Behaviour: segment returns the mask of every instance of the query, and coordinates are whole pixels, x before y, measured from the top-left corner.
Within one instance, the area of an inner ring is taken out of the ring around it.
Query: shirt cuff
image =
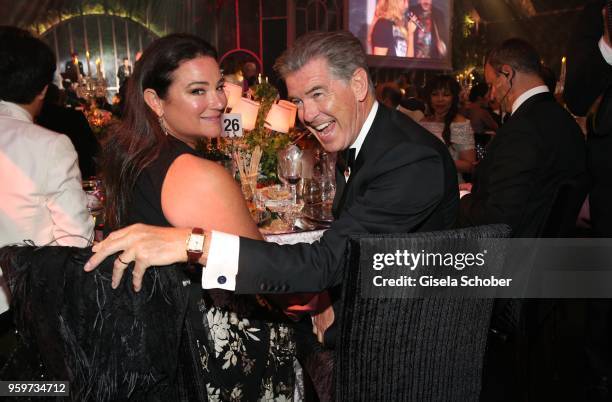
[[[612,47],[611,47],[607,44],[602,36],[599,41],[598,45],[601,53],[604,59],[608,64],[612,65]]]
[[[206,268],[205,266],[202,271],[202,289],[208,289],[217,288],[234,291],[236,287],[236,278],[238,270],[239,252],[240,241],[239,236],[232,235],[221,232],[212,231]]]

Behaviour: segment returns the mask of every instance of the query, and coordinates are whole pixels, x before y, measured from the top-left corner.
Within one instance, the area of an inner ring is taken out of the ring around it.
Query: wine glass
[[[290,185],[291,192],[293,199],[293,203],[297,204],[297,185],[300,181],[302,177],[302,162],[301,158],[302,154],[301,150],[295,145],[290,145],[290,146],[280,151],[278,161],[278,166],[280,177]]]

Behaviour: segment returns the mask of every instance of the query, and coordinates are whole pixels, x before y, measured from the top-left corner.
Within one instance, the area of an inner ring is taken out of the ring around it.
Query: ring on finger
[[[120,256],[117,256],[117,258],[119,261],[121,263],[127,266],[128,264],[129,266],[129,262],[126,262],[121,259]]]

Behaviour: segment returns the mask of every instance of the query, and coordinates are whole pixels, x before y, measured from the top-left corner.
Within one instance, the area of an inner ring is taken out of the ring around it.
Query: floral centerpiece
[[[92,130],[96,136],[100,136],[108,126],[113,120],[113,116],[111,112],[97,107],[94,102],[90,107],[84,111],[86,117],[89,123]]]
[[[235,152],[239,152],[244,160],[250,160],[250,156],[255,148],[259,146],[261,150],[260,175],[259,181],[267,183],[279,183],[276,166],[277,166],[277,152],[300,134],[294,128],[287,133],[282,133],[270,130],[264,126],[265,119],[272,105],[278,98],[278,90],[265,80],[251,88],[250,93],[255,101],[259,102],[260,106],[254,130],[245,130],[242,138],[226,139],[220,140],[217,145],[209,141],[200,145],[206,157],[212,160],[218,160],[228,159]]]

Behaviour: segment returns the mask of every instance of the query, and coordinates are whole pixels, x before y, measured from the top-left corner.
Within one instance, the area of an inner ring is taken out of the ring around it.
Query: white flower
[[[228,322],[228,318],[227,313],[223,313],[217,309],[212,309],[207,312],[207,317],[211,331],[215,347],[216,354],[217,358],[223,350],[223,347],[229,342],[229,338],[230,334],[229,332],[230,326]]]
[[[220,389],[218,388],[213,388],[210,383],[207,384],[208,400],[211,402],[219,402],[221,401],[220,396]]]
[[[233,401],[237,402],[242,400],[242,390],[240,386],[238,385],[236,385],[233,389],[230,395],[230,401],[235,402]]]

